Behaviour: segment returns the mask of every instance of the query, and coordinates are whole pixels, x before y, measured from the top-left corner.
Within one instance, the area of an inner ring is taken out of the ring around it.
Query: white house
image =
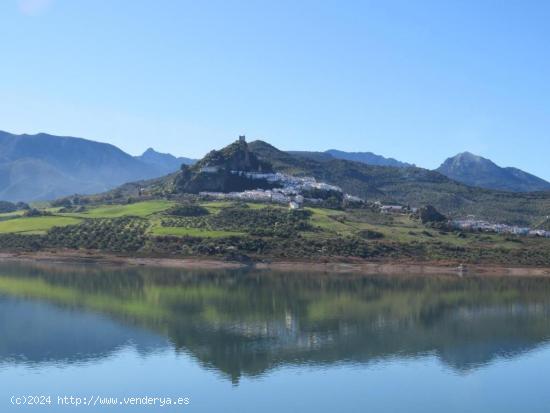
[[[384,205],[382,206],[381,207],[381,212],[384,213],[401,213],[404,211],[404,207],[403,206],[395,205]]]

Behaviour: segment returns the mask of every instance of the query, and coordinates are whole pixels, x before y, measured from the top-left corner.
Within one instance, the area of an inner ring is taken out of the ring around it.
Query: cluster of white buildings
[[[471,231],[493,232],[495,233],[528,236],[550,238],[550,231],[532,229],[528,227],[522,227],[503,224],[494,224],[486,221],[473,219],[474,218],[467,218],[469,219],[457,220],[452,221],[452,226],[461,229]]]
[[[401,214],[416,213],[418,210],[418,208],[412,208],[400,205],[384,205],[380,202],[378,201],[373,204],[378,207],[380,212],[384,214]]]
[[[271,183],[276,183],[282,185],[281,192],[290,195],[300,194],[304,191],[315,189],[330,191],[343,192],[340,187],[317,181],[314,177],[299,177],[288,175],[281,173],[264,173],[235,171],[231,171],[231,173],[238,175],[245,176],[250,179],[266,180]]]
[[[386,214],[394,213],[397,214],[401,214],[406,212],[406,210],[404,206],[396,205],[380,205],[380,212]]]
[[[270,190],[256,189],[254,190],[248,190],[240,192],[232,192],[228,193],[218,192],[200,192],[199,195],[205,197],[221,200],[240,200],[245,201],[268,202],[273,203],[288,204],[291,202],[295,202],[301,205],[304,201],[304,197],[300,195],[291,196],[284,193],[277,189]]]
[[[281,188],[245,190],[247,191],[226,193],[220,192],[199,192],[200,196],[221,200],[236,200],[288,204],[290,209],[300,209],[306,199],[302,194],[309,190],[316,189],[326,191],[334,191],[344,193],[340,187],[316,181],[314,177],[296,177],[280,173],[263,173],[236,171],[231,171],[231,173],[240,175],[252,179],[264,180],[281,185]],[[347,194],[343,194],[345,202],[364,202],[361,198]],[[307,201],[313,203],[319,203],[323,200],[315,198],[307,198]]]

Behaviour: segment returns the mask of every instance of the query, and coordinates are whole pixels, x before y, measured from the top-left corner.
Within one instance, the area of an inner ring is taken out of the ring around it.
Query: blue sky
[[[112,143],[135,155],[150,147],[179,155],[198,157],[213,148],[223,146],[239,134],[264,139],[283,149],[371,151],[432,169],[447,157],[466,150],[491,158],[503,166],[516,166],[550,180],[550,1],[389,1],[312,1],[56,0],[1,0],[0,5],[0,129],[18,133],[44,132],[83,137]]]

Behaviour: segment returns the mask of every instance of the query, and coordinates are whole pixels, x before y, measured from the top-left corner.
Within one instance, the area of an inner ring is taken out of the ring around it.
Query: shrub
[[[29,209],[24,213],[25,218],[26,217],[33,217],[46,216],[50,216],[53,215],[49,212],[44,210],[40,210],[33,208]]]
[[[364,239],[380,239],[384,237],[384,236],[381,232],[365,229],[367,230],[362,230],[359,232],[359,236]]]
[[[57,247],[77,249],[81,248],[86,249],[94,249],[118,252],[131,252],[139,250],[145,243],[148,224],[147,220],[127,217],[122,218],[108,219],[93,219],[87,220],[77,225],[73,225],[62,227],[55,227],[48,231],[45,237],[45,243],[50,247]]]
[[[179,204],[173,207],[166,212],[169,215],[180,217],[195,217],[208,215],[209,211],[205,208],[199,205],[188,203],[190,204]]]
[[[448,221],[447,217],[442,214],[438,211],[432,205],[428,205],[422,208],[421,208],[419,212],[421,221],[423,224],[430,223],[442,223]]]
[[[23,208],[17,208],[19,207],[15,204],[11,202],[5,201],[0,201],[0,213],[3,213],[12,212],[18,209],[25,209]]]

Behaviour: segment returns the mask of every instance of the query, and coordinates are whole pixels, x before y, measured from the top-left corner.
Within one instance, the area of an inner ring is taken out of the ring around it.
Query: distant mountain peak
[[[150,165],[154,166],[164,173],[166,174],[177,171],[182,164],[188,165],[192,165],[196,162],[194,159],[182,157],[176,157],[172,154],[159,152],[154,149],[155,148],[150,147],[144,151],[142,155],[135,157],[140,161]]]
[[[290,154],[319,161],[337,159],[358,162],[369,165],[376,166],[387,166],[401,168],[413,167],[414,165],[391,158],[387,158],[383,156],[375,154],[371,152],[347,152],[334,149],[330,149],[323,152],[297,151],[289,151]]]
[[[162,172],[152,166],[141,162],[113,145],[75,137],[57,136],[45,133],[16,135],[6,132],[0,132],[0,200],[26,201],[50,199],[76,193],[89,193],[100,192],[127,182],[161,176]]]
[[[177,159],[176,157],[168,153],[164,153],[156,151],[153,147],[149,147],[138,157],[142,160],[146,160],[147,158],[151,159],[156,158],[164,158],[164,157],[172,159]]]
[[[457,181],[471,186],[475,186],[483,188],[516,192],[520,192],[543,191],[550,190],[550,183],[533,175],[516,168],[499,166],[489,159],[483,157],[467,151],[458,154],[445,160],[441,166],[435,170],[446,176]]]
[[[492,161],[479,155],[473,153],[468,151],[464,151],[448,159],[464,160],[474,162],[488,162],[493,163]]]
[[[481,157],[468,151],[464,151],[459,153],[453,157],[450,158],[471,158],[476,159],[481,158]]]
[[[488,159],[468,151],[464,151],[446,159],[442,165],[459,165],[463,163],[471,163],[484,164],[488,166],[494,166],[498,167],[494,162]]]
[[[399,161],[393,158],[387,158],[383,156],[370,152],[346,152],[334,149],[330,149],[325,152],[336,158],[364,163],[369,165],[380,166],[388,166],[401,168],[405,168],[414,166],[415,165],[404,162]]]

